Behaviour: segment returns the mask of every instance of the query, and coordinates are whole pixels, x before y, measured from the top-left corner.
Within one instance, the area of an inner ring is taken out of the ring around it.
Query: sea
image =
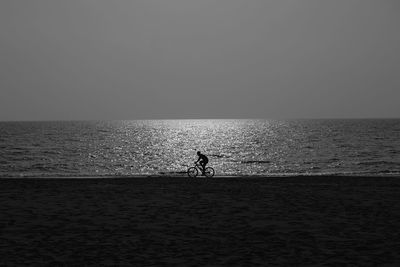
[[[186,176],[186,171],[197,159],[196,152],[200,151],[209,157],[209,165],[214,168],[217,176],[265,176],[328,175],[347,175],[396,176],[400,175],[400,119],[370,119],[260,120],[143,120],[121,121],[57,121],[35,122],[0,122],[0,177],[83,177]]]

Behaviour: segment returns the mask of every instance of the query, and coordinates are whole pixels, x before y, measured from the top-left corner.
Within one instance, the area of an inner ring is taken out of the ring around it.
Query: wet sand
[[[355,265],[359,266],[400,265],[400,178],[390,177],[323,177],[190,179],[171,177],[167,178],[65,179],[0,179],[0,266],[22,265],[57,266],[135,265],[176,266],[250,266],[277,265],[296,266],[300,265],[331,266]]]

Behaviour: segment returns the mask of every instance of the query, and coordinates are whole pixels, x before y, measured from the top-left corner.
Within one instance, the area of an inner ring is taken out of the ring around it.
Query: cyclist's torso
[[[203,162],[207,163],[208,161],[208,160],[207,156],[206,156],[202,154],[199,155],[199,159],[202,163]]]

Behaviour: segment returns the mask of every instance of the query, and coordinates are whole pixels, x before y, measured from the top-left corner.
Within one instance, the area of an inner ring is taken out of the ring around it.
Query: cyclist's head
[[[199,151],[197,151],[197,155],[200,155],[202,153]]]

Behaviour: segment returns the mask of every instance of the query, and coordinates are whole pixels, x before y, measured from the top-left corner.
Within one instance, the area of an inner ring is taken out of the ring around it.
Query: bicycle
[[[196,163],[195,162],[195,166],[188,168],[187,173],[189,177],[194,178],[199,174],[199,172],[206,176],[208,178],[210,178],[214,176],[215,172],[213,168],[211,167],[206,167],[204,173],[202,173],[202,167],[200,164]]]

